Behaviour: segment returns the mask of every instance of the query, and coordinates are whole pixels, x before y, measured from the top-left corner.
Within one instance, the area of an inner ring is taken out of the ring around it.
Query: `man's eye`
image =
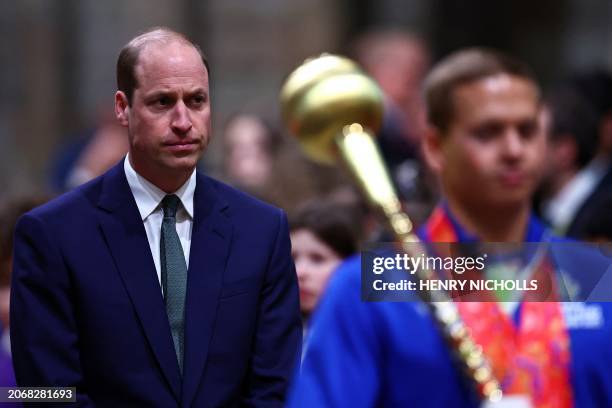
[[[173,100],[171,97],[167,96],[159,96],[149,100],[148,105],[154,108],[159,109],[163,109],[168,107],[172,105],[173,104]]]
[[[204,104],[206,101],[206,96],[204,95],[195,95],[191,100],[192,104],[196,106],[200,106]]]
[[[519,133],[523,139],[530,139],[534,137],[538,132],[539,128],[537,123],[533,122],[526,122],[519,125],[518,130]]]
[[[501,133],[502,129],[500,128],[502,127],[495,124],[486,125],[478,128],[474,130],[474,136],[478,139],[482,141],[487,141],[491,140]]]
[[[160,106],[169,106],[171,103],[171,99],[168,97],[160,97],[159,99],[158,97],[156,104]]]
[[[475,136],[478,140],[485,141],[491,140],[495,136],[495,132],[490,129],[480,129],[474,133]]]

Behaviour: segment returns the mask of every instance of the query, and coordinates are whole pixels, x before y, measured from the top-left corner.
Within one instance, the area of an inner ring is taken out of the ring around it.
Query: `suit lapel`
[[[105,238],[140,322],[149,344],[165,377],[177,400],[180,401],[181,383],[180,373],[158,279],[144,227],[134,199],[126,179],[122,161],[107,173],[103,182],[102,191],[98,205],[104,210],[99,212],[99,221]]]
[[[202,376],[206,361],[210,341],[213,331],[218,299],[222,284],[222,279],[228,257],[232,233],[232,226],[224,211],[227,207],[226,202],[221,198],[209,179],[199,174],[194,195],[194,218],[191,244],[186,303],[184,378],[183,383],[183,406],[189,406],[194,398]]]

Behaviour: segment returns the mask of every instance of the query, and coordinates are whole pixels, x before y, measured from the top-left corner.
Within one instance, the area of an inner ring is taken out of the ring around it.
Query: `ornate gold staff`
[[[409,217],[403,211],[373,137],[381,127],[383,110],[383,98],[379,87],[350,59],[336,55],[324,54],[319,57],[307,60],[290,74],[283,87],[280,95],[283,117],[290,131],[297,136],[303,149],[308,156],[319,162],[334,164],[338,155],[340,155],[373,206],[383,214],[398,242],[402,244],[405,251],[423,253]],[[462,370],[473,383],[481,399],[494,402],[501,399],[502,391],[480,346],[473,341],[450,298],[441,291],[430,291],[425,299],[443,334],[455,352]],[[431,279],[433,272],[429,270],[419,270],[416,275],[421,279]]]

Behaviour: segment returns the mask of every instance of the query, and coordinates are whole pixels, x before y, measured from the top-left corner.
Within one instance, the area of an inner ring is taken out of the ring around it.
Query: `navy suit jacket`
[[[24,215],[16,227],[11,305],[11,341],[18,386],[76,386],[79,401],[85,406],[122,406],[197,407],[242,405],[282,406],[290,374],[298,360],[301,341],[298,289],[291,253],[286,216],[282,211],[254,199],[204,175],[198,174],[194,198],[194,214],[186,299],[184,372],[180,374],[161,291],[143,223],[125,176],[122,161],[103,176]]]

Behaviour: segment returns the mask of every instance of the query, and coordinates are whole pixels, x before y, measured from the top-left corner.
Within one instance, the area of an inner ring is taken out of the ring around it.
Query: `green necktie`
[[[180,200],[176,195],[166,195],[162,201],[164,215],[161,230],[160,250],[161,270],[161,278],[167,315],[181,373],[183,369],[184,343],[184,317],[187,274],[187,268],[182,247],[176,229],[176,213]]]

